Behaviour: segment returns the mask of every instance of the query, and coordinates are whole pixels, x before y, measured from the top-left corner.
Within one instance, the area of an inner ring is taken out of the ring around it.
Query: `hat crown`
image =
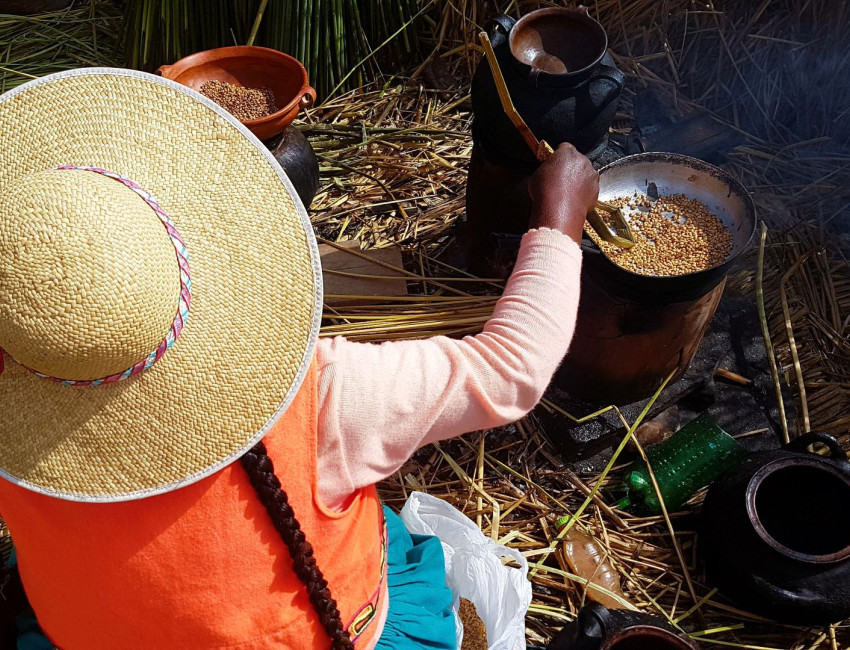
[[[166,336],[177,311],[181,289],[180,270],[171,239],[157,213],[136,193],[110,177],[78,169],[56,169],[22,177],[0,192],[0,345],[15,361],[31,369],[54,378],[79,381],[94,380],[119,373],[144,360]]]

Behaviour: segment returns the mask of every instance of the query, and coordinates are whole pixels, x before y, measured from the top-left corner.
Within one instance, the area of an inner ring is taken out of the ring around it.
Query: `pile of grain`
[[[242,122],[259,119],[277,111],[273,92],[268,88],[247,88],[221,81],[214,80],[203,83],[200,89],[201,93],[221,106]]]
[[[458,613],[463,625],[463,636],[461,650],[488,650],[488,645],[486,628],[483,622],[478,615],[475,606],[471,601],[461,598]]]
[[[635,245],[629,249],[622,249],[613,244],[600,241],[595,232],[590,231],[590,235],[608,258],[621,267],[638,274],[652,276],[667,276],[688,274],[712,268],[724,262],[732,251],[732,236],[720,220],[702,203],[683,194],[661,196],[657,200],[635,193],[632,197],[616,199],[608,202],[623,210],[629,217],[629,223],[635,238]]]

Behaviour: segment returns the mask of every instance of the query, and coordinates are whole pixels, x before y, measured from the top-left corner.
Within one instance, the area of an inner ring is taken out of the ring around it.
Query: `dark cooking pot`
[[[616,609],[609,610],[597,603],[591,603],[581,609],[575,622],[565,627],[551,642],[547,650],[697,650],[695,645],[660,618],[632,611]]]
[[[738,256],[748,248],[755,230],[756,220],[754,203],[747,191],[736,179],[722,170],[697,159],[670,153],[645,153],[622,158],[600,170],[600,200],[607,201],[634,194],[649,195],[651,186],[661,195],[684,194],[703,203],[722,221],[732,235],[733,245],[730,254],[720,265],[698,272],[674,276],[650,276],[633,273],[613,263],[588,238],[584,241],[580,299],[576,327],[571,346],[555,377],[555,383],[575,399],[598,405],[626,404],[651,396],[673,372],[671,383],[683,375],[696,352],[719,303],[727,274]]]
[[[515,107],[538,139],[545,140],[555,147],[562,142],[570,142],[581,152],[591,156],[605,147],[609,128],[617,109],[617,101],[623,89],[625,77],[607,53],[607,35],[601,25],[583,9],[549,8],[530,12],[518,21],[502,14],[485,25]],[[489,65],[483,58],[475,72],[471,89],[474,118],[472,130],[475,143],[491,163],[521,171],[533,171],[539,163],[502,109]]]
[[[815,625],[841,621],[850,616],[850,464],[846,453],[834,438],[824,433],[809,433],[796,439],[782,449],[754,454],[729,471],[711,486],[704,502],[700,543],[708,577],[719,590],[752,611],[783,622],[805,625]],[[829,458],[806,452],[806,448],[816,442],[824,443],[832,453]]]
[[[319,170],[317,157],[307,138],[295,126],[289,125],[281,135],[265,143],[268,147],[291,181],[305,208],[309,208],[319,186]]]

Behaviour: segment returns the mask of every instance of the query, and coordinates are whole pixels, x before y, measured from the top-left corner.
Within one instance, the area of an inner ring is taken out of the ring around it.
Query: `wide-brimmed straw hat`
[[[100,68],[77,70],[32,81],[0,97],[0,345],[3,370],[0,376],[0,475],[26,488],[73,500],[114,501],[154,495],[192,483],[233,462],[262,437],[290,404],[312,360],[321,316],[321,268],[309,219],[289,180],[266,148],[228,113],[194,91],[158,77],[133,71]]]

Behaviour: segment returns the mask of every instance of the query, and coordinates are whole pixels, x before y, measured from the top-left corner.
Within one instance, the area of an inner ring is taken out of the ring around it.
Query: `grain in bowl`
[[[202,84],[199,89],[200,93],[217,103],[239,120],[244,122],[259,119],[270,115],[278,110],[276,106],[273,92],[268,88],[248,88],[217,80],[210,80]]]

